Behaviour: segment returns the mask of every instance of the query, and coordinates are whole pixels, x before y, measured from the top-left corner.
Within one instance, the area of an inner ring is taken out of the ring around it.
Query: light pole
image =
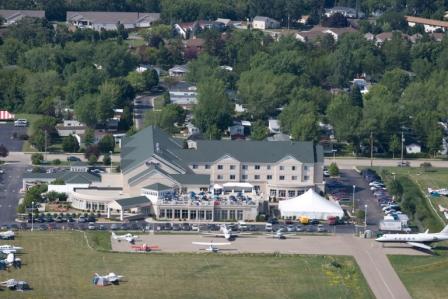
[[[355,193],[356,185],[353,185],[353,190],[352,201],[353,199],[352,206],[352,214],[354,214],[355,210]]]
[[[31,224],[32,222],[31,231],[35,230],[34,229],[34,201],[32,201],[32,209],[31,213],[32,213],[31,219],[32,217],[31,222],[32,220]]]
[[[332,149],[333,155],[333,162],[335,162],[335,153],[338,151],[336,149]]]
[[[112,151],[109,151],[110,163],[110,173],[112,173]]]
[[[366,203],[364,207],[365,207],[365,230],[367,227],[367,210],[368,206]]]
[[[395,182],[396,177],[396,173],[393,172],[391,173],[393,176]]]

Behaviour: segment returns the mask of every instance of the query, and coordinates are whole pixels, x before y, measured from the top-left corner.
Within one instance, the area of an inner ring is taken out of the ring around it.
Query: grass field
[[[264,255],[180,254],[157,254],[115,253],[104,251],[97,251],[88,247],[83,232],[22,232],[14,243],[22,246],[27,250],[21,257],[24,264],[22,269],[0,272],[0,281],[10,278],[23,279],[29,282],[33,290],[22,294],[8,291],[0,292],[0,298],[180,298],[184,299],[193,298],[374,298],[353,258],[347,257]],[[114,272],[125,276],[126,281],[118,286],[110,286],[102,288],[94,287],[91,282],[93,272],[103,273]],[[89,245],[106,249],[110,245],[105,233],[97,235],[89,235]]]
[[[389,256],[392,265],[410,293],[413,298],[426,299],[438,299],[447,298],[448,296],[445,282],[448,275],[448,257],[445,252],[443,256],[426,257],[424,256]]]

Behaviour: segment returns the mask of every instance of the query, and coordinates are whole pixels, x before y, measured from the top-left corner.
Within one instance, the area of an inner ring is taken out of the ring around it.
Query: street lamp
[[[333,162],[335,162],[335,153],[338,151],[336,149],[332,149],[333,155]]]
[[[366,203],[364,207],[365,207],[365,230],[367,226],[367,210],[368,206]]]
[[[393,172],[391,173],[393,176],[395,182],[396,174],[396,173]]]
[[[352,201],[353,199],[352,206],[352,214],[354,214],[355,210],[355,193],[356,185],[353,185],[353,190]]]
[[[110,173],[112,173],[112,151],[109,151],[110,163]]]
[[[31,221],[32,225],[31,227],[31,231],[35,230],[34,229],[34,201],[32,201],[32,209],[31,214],[32,212]]]

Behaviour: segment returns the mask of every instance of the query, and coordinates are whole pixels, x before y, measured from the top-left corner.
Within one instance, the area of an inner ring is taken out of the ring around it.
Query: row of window
[[[225,180],[224,175],[219,175],[221,174],[217,175],[217,180]],[[236,180],[236,175],[231,174],[230,176],[229,174],[229,180]],[[286,176],[282,175],[277,178],[281,181],[284,181],[286,178]],[[254,175],[254,180],[260,180],[262,176],[258,175]],[[243,180],[248,180],[248,175],[242,175],[241,178]],[[272,180],[272,175],[267,175],[266,178],[266,180]],[[296,176],[291,176],[291,180],[296,181],[294,180],[298,180],[298,177]],[[308,181],[310,177],[305,175],[304,177],[304,181]]]
[[[224,165],[219,164],[217,167],[218,170],[222,170],[224,169]],[[235,170],[236,169],[236,165],[229,165],[229,169],[231,170]],[[258,165],[254,165],[254,169],[256,170],[260,170],[262,166]],[[246,170],[248,169],[248,165],[243,165],[241,166],[242,170]],[[193,164],[192,167],[193,169],[197,169],[200,167],[196,164]],[[205,164],[204,167],[205,169],[209,169],[212,167],[208,164]],[[286,167],[284,166],[279,166],[279,170],[285,170]],[[291,166],[291,170],[294,171],[297,169],[296,166]],[[271,165],[267,165],[265,169],[269,170],[271,169]],[[304,166],[304,171],[306,171],[308,170],[308,166]]]
[[[281,190],[274,189],[270,189],[270,196],[273,197],[286,197],[286,195],[287,193],[289,198],[293,197],[298,196],[304,193],[304,191],[302,190],[285,190],[279,189]]]
[[[175,209],[160,209],[159,218],[176,219],[204,220],[213,220],[213,215],[216,220],[243,220],[243,210],[214,210],[214,214],[212,210],[197,210]]]

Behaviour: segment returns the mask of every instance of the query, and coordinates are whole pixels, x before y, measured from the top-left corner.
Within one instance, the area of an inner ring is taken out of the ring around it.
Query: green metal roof
[[[47,180],[52,180],[61,179],[67,184],[89,184],[95,182],[101,181],[101,177],[87,172],[79,172],[63,171],[65,172],[47,173],[26,173],[23,178],[26,179],[33,179],[40,180],[38,179]]]
[[[173,188],[160,183],[154,183],[156,184],[152,184],[144,187],[144,189],[154,190],[156,191],[160,191],[169,190]]]
[[[149,204],[150,202],[150,201],[147,197],[143,196],[139,196],[135,197],[127,198],[116,200],[114,201],[123,208],[129,208],[142,204]]]

